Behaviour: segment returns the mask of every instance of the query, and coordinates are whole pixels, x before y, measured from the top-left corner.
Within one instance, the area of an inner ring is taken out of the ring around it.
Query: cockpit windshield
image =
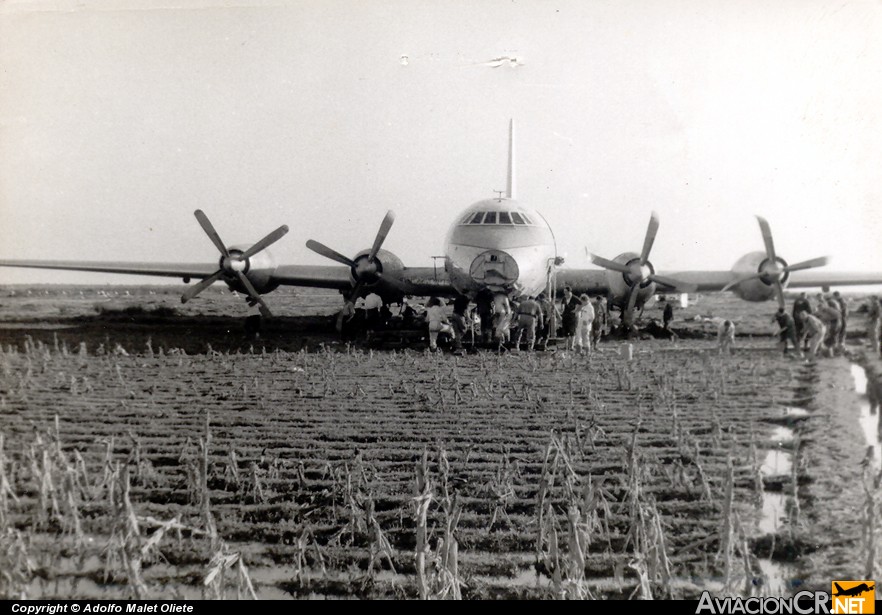
[[[461,223],[471,225],[483,224],[514,225],[533,225],[532,219],[526,214],[522,212],[476,212],[465,217]]]

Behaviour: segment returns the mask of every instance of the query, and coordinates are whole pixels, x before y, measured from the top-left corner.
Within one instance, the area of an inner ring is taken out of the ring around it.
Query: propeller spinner
[[[399,287],[398,281],[389,276],[383,276],[382,265],[376,258],[394,222],[395,216],[393,211],[389,210],[386,214],[381,224],[369,253],[353,260],[330,248],[321,243],[311,239],[306,242],[307,247],[317,253],[331,260],[350,267],[355,284],[347,299],[349,301],[354,301],[358,296],[362,286],[380,280],[393,286]]]
[[[272,315],[267,305],[245,274],[249,265],[249,258],[265,249],[283,237],[289,230],[287,226],[283,225],[260,240],[243,252],[236,250],[230,251],[223,242],[208,218],[203,211],[197,209],[194,214],[201,227],[221,253],[220,268],[210,276],[185,291],[180,299],[183,304],[189,301],[222,277],[236,278],[246,290],[253,305],[258,303],[261,314],[266,317],[271,317]]]
[[[630,324],[633,320],[633,314],[639,294],[639,290],[646,287],[652,282],[661,284],[685,292],[694,292],[697,288],[694,284],[683,282],[664,276],[657,275],[653,266],[649,260],[649,255],[657,234],[659,226],[658,214],[652,212],[640,256],[624,264],[589,253],[591,259],[593,263],[605,269],[621,273],[625,282],[629,288],[626,306],[623,311],[623,322]]]
[[[773,286],[780,309],[786,307],[783,291],[783,285],[788,279],[790,272],[825,266],[829,261],[829,257],[820,257],[800,262],[790,266],[780,257],[776,254],[771,229],[766,219],[760,216],[756,216],[762,233],[766,254],[766,258],[760,264],[757,272],[739,277],[723,287],[723,291],[729,290],[743,282],[755,279],[760,279],[765,283]]]

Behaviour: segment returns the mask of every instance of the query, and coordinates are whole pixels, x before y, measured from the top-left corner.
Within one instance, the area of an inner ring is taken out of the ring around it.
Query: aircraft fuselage
[[[462,212],[456,220],[446,236],[445,265],[452,284],[458,292],[473,298],[483,288],[494,294],[505,294],[515,298],[521,295],[538,295],[546,286],[549,266],[557,256],[553,235],[547,223],[535,210],[527,209],[511,198],[494,198],[477,202]]]

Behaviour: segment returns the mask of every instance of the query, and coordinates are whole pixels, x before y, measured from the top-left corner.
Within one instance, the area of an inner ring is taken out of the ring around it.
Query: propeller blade
[[[241,258],[246,259],[261,251],[277,241],[287,233],[289,229],[287,225],[283,225],[269,234],[246,250],[243,254]]]
[[[356,268],[356,263],[350,259],[320,243],[313,240],[308,240],[305,245],[313,251],[319,254],[337,262],[348,266],[352,268]]]
[[[791,265],[784,268],[784,272],[789,272],[802,270],[812,268],[821,267],[827,265],[830,259],[827,257],[820,257]]]
[[[631,274],[631,268],[617,262],[606,259],[595,254],[589,253],[592,263],[604,268],[626,274]]]
[[[185,303],[192,299],[219,279],[223,274],[223,270],[219,269],[218,271],[191,287],[187,288],[181,297],[181,303]]]
[[[356,300],[363,284],[360,279],[353,288],[349,295],[348,300],[354,303]]]
[[[256,291],[251,283],[245,275],[241,271],[237,271],[236,273],[239,280],[243,285],[252,299],[259,304],[259,309],[262,315],[266,317],[271,317],[272,314],[267,305],[260,295]]]
[[[649,276],[649,279],[654,282],[666,285],[682,292],[692,293],[697,291],[698,286],[692,283],[682,282],[665,276],[661,276],[653,274]]]
[[[776,279],[774,282],[774,286],[779,307],[782,308],[786,308],[786,304],[781,283]]]
[[[622,308],[621,318],[623,326],[630,327],[633,323],[634,319],[633,316],[637,298],[639,292],[636,285],[629,288],[626,306]]]
[[[202,210],[197,209],[194,214],[201,227],[221,253],[226,257],[230,256],[229,252],[208,218]]]
[[[759,278],[763,275],[760,273],[756,273],[748,275],[739,277],[732,281],[726,285],[720,290],[723,292],[729,290],[742,282]]]
[[[760,216],[756,216],[760,226],[766,250],[766,254],[770,261],[776,261],[776,255],[771,230],[767,220]]]
[[[372,263],[385,240],[391,228],[395,218],[394,212],[389,209],[381,224],[368,258],[368,262]]]
[[[640,261],[641,265],[645,265],[648,260],[649,255],[658,231],[659,225],[658,215],[654,212],[651,215],[641,254]]]

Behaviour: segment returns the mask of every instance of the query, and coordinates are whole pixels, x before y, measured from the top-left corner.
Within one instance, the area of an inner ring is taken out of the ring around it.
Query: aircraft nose
[[[470,277],[476,282],[485,286],[494,291],[503,292],[507,287],[511,287],[519,278],[519,270],[516,260],[508,253],[498,250],[488,250],[476,256],[470,267]]]

